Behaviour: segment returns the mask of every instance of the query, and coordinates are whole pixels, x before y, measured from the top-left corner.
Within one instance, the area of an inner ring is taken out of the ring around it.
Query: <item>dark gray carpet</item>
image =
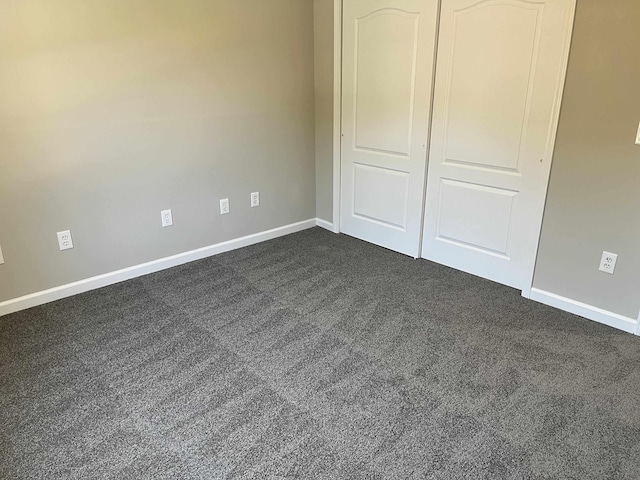
[[[422,260],[414,260],[345,236],[314,229],[0,318],[0,477],[4,479],[178,478],[477,479],[640,479],[640,338],[525,300],[514,290]]]

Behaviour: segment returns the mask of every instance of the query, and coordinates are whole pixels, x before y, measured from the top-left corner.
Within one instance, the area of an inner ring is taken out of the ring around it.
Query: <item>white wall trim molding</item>
[[[328,221],[318,218],[316,218],[316,226],[326,229],[335,233],[337,233],[334,229],[334,224]]]
[[[640,334],[639,326],[640,320],[627,317],[587,304],[580,302],[536,288],[532,288],[531,291],[530,299],[583,317],[633,334]]]
[[[242,237],[193,250],[100,275],[9,300],[0,303],[0,316],[5,315],[50,302],[138,277],[222,253],[269,240],[314,227],[318,224],[316,218],[303,221]]]
[[[341,180],[341,142],[342,134],[341,130],[342,96],[342,8],[343,0],[334,0],[334,64],[333,97],[333,230],[336,234],[340,232]]]
[[[636,333],[636,335],[640,336],[640,312],[638,317],[637,324],[637,329],[635,333]]]

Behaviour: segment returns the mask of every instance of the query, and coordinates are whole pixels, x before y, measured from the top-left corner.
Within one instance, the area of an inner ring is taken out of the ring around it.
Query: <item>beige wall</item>
[[[640,2],[636,0],[617,0],[613,2],[598,0],[579,0],[568,72],[534,283],[535,287],[632,318],[637,318],[640,307],[640,147],[634,144],[640,113]],[[597,271],[603,249],[618,254],[618,264],[614,276]]]
[[[315,101],[316,109],[315,113],[316,149],[316,207],[317,217],[333,223],[333,97],[333,82],[334,78],[333,59],[333,43],[334,39],[333,22],[333,16],[334,0],[314,0],[315,76]]]
[[[0,266],[0,301],[132,265],[315,216],[332,222],[332,0],[218,0],[211,2],[160,0],[33,0],[0,0],[0,240],[7,262]],[[633,143],[640,116],[640,66],[636,49],[640,42],[640,4],[635,0],[580,0],[536,271],[534,287],[634,318],[640,309],[640,147]],[[597,270],[602,249],[620,254],[616,274],[612,277]],[[59,253],[55,231],[71,228],[77,248]],[[172,207],[176,226],[166,229],[160,228],[159,211]],[[222,218],[218,213],[218,199],[229,196],[233,213]],[[248,208],[249,191],[261,191],[262,207]]]
[[[233,238],[315,217],[313,0],[0,0],[0,239],[6,262],[0,266],[0,301]],[[58,250],[56,232],[71,228],[76,247],[63,253]],[[160,210],[173,208],[175,227],[161,229]],[[218,201],[227,196],[231,201],[231,215],[220,217]],[[261,191],[261,208],[248,208],[251,191]]]

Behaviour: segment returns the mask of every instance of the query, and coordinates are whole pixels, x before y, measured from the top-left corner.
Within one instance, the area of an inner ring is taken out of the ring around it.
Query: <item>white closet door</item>
[[[419,256],[432,85],[438,0],[345,0],[343,14],[342,150],[341,165],[341,230],[345,233],[414,257]]]
[[[548,181],[575,6],[575,0],[444,0],[442,4],[436,74],[422,257],[520,289],[528,289],[534,264]]]

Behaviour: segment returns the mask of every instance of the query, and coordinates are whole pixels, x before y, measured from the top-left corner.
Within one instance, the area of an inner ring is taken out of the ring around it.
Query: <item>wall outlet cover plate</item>
[[[220,212],[223,216],[230,213],[230,208],[229,199],[227,198],[225,199],[221,199],[220,202]]]
[[[606,273],[614,275],[614,273],[618,255],[608,252],[604,251],[601,260],[599,270]]]
[[[162,228],[163,227],[168,227],[173,225],[172,211],[170,209],[168,210],[161,211]]]
[[[60,251],[71,249],[73,248],[73,242],[71,233],[68,229],[67,231],[57,232],[57,235]]]
[[[258,207],[260,204],[260,196],[259,192],[252,192],[250,198],[251,200],[250,205],[253,209],[253,207]]]

